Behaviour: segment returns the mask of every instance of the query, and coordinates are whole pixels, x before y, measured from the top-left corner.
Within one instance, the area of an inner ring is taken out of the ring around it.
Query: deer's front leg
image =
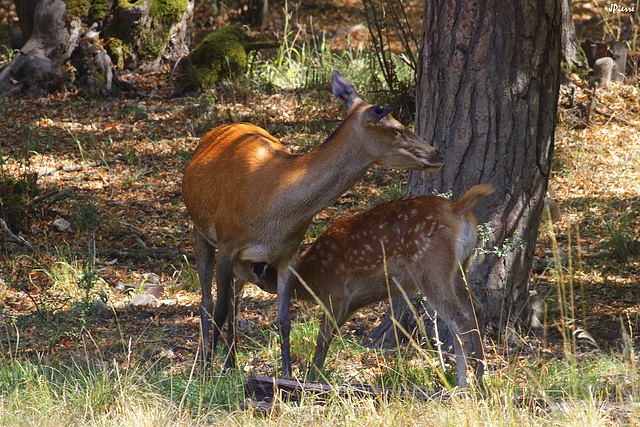
[[[291,304],[291,292],[296,278],[292,270],[297,268],[297,260],[291,260],[287,265],[278,269],[277,286],[277,316],[276,323],[281,340],[282,374],[282,378],[291,378],[292,374],[290,351],[290,342],[291,320],[290,312]]]

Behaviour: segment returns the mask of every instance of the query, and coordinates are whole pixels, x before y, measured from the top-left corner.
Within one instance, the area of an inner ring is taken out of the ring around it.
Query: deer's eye
[[[399,128],[395,128],[393,131],[395,135],[399,135],[398,136],[403,134],[403,129]]]

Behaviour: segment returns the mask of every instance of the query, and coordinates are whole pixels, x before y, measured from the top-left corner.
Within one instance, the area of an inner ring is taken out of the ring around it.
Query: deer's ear
[[[354,105],[358,103],[361,99],[357,92],[349,81],[336,70],[334,70],[332,76],[332,87],[333,93],[338,103],[339,103],[349,110],[351,110]]]
[[[371,106],[362,111],[359,118],[360,122],[364,125],[374,125],[378,124],[381,120],[395,110],[397,106]]]

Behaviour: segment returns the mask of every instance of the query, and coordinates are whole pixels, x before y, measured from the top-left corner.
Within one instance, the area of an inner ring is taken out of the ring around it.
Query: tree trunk
[[[560,76],[562,15],[559,0],[499,2],[486,1],[442,0],[425,1],[423,31],[418,74],[416,132],[445,154],[445,164],[441,172],[434,174],[412,172],[409,177],[408,194],[450,193],[455,200],[476,183],[493,183],[498,191],[482,201],[475,210],[480,224],[489,223],[493,233],[485,247],[502,249],[477,256],[468,269],[467,282],[483,304],[488,333],[496,338],[517,320],[524,328],[536,323],[532,315],[528,281],[551,165]],[[395,313],[401,311],[402,302],[396,301]],[[380,338],[382,327],[373,334]]]
[[[264,28],[267,23],[268,0],[249,0],[248,13],[248,19],[249,23],[259,28]]]
[[[15,0],[20,27],[26,42],[10,64],[0,71],[0,96],[15,96],[23,94],[40,95],[72,85],[88,88],[90,92],[108,96],[117,94],[126,84],[118,79],[116,69],[125,67],[147,70],[157,69],[163,59],[173,59],[187,54],[189,38],[188,25],[193,9],[193,0],[150,0],[131,3],[122,0],[82,1],[60,0]]]
[[[41,0],[36,3],[32,0],[27,0],[23,3],[17,2],[17,12],[26,18],[20,21],[22,31],[32,31],[27,41],[13,61],[0,72],[0,95],[16,95],[21,92],[32,94],[54,90],[65,83],[68,79],[68,74],[63,68],[64,62],[68,60],[79,38],[80,21],[76,18],[66,21],[66,4],[61,0]]]
[[[572,4],[571,0],[561,0],[562,20],[562,48],[565,60],[570,70],[575,65],[579,67],[584,67],[586,64],[583,58],[579,44],[577,40],[575,27],[572,12]]]
[[[138,1],[129,4],[125,1],[110,0],[117,3],[104,31],[107,38],[107,50],[113,56],[118,54],[118,62],[128,69],[140,69],[144,71],[158,71],[163,59],[176,59],[189,54],[188,45],[190,40],[189,27],[193,12],[194,0],[154,0]]]

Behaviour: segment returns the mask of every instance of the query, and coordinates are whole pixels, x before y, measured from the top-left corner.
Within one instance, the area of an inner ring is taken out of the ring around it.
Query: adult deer
[[[289,342],[290,324],[290,294],[295,277],[293,271],[297,266],[299,245],[313,216],[330,205],[344,192],[362,178],[369,166],[375,164],[395,168],[436,172],[444,163],[440,153],[388,114],[395,108],[388,106],[372,106],[363,101],[349,82],[335,70],[331,80],[334,96],[348,107],[348,116],[325,142],[311,152],[293,156],[272,136],[264,130],[251,124],[241,123],[220,126],[207,133],[199,143],[185,171],[183,182],[183,195],[186,207],[194,225],[194,248],[198,275],[202,290],[201,308],[202,352],[203,362],[208,358],[212,308],[214,324],[211,347],[214,351],[225,320],[229,316],[229,328],[234,328],[235,310],[230,311],[234,274],[245,280],[268,265],[277,271],[277,324],[281,334],[282,376],[291,377]],[[212,270],[215,257],[217,293],[214,310],[211,294]],[[231,330],[230,353],[224,365],[229,369],[235,363],[233,334]]]
[[[458,386],[467,387],[467,355],[472,355],[478,383],[481,387],[484,367],[482,306],[465,283],[462,272],[466,268],[477,242],[477,222],[471,210],[480,199],[494,191],[491,185],[475,185],[456,202],[437,196],[421,196],[407,197],[386,203],[358,215],[337,221],[324,231],[312,245],[301,254],[298,271],[300,278],[294,284],[294,298],[318,302],[325,309],[308,378],[316,379],[323,366],[330,343],[340,327],[359,309],[371,303],[382,301],[394,296],[419,290],[447,325],[453,334]],[[251,280],[267,292],[276,293],[276,273],[272,268],[268,268]]]

